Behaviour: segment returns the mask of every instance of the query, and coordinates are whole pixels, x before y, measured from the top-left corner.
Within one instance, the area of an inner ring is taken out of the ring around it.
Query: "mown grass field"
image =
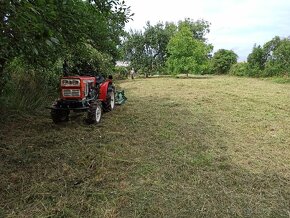
[[[48,111],[35,115],[16,115],[3,111],[2,116],[0,142],[0,217],[163,217],[290,217],[290,85],[254,79],[221,76],[188,79],[158,78],[129,80],[121,82],[119,86],[126,91],[128,99],[126,104],[109,113],[105,114],[99,126],[87,125],[82,122],[82,117],[73,116],[67,124],[56,125],[51,122]]]

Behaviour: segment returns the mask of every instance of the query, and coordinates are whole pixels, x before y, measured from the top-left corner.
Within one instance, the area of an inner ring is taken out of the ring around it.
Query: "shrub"
[[[115,66],[114,71],[114,79],[126,79],[128,76],[128,69],[125,67]]]
[[[231,66],[229,73],[230,75],[241,76],[249,76],[248,64],[244,62],[239,62],[241,63],[237,63]]]
[[[238,56],[233,51],[224,49],[221,49],[216,52],[215,52],[213,57],[211,60],[211,68],[213,73],[220,74],[227,74],[233,64],[237,63],[237,60]]]
[[[10,108],[18,110],[33,111],[37,109],[41,108],[48,104],[48,100],[55,98],[57,94],[57,90],[59,82],[60,70],[56,70],[56,68],[48,70],[49,69],[36,70],[29,67],[20,59],[16,57],[9,65],[6,70],[8,72],[9,78],[6,83],[1,94],[1,101],[4,106]]]

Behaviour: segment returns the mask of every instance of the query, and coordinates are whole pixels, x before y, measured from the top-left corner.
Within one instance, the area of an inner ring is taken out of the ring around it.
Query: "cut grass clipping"
[[[128,103],[105,115],[99,126],[83,124],[81,116],[74,115],[69,122],[61,125],[54,125],[49,117],[49,111],[45,111],[42,115],[13,115],[7,112],[2,112],[0,159],[0,216],[15,217],[289,217],[290,213],[290,94],[290,86],[262,80],[219,76],[205,79],[188,79],[156,78],[124,81],[119,84],[126,92]]]

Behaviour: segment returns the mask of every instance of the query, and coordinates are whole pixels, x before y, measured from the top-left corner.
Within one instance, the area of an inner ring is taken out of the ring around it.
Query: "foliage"
[[[229,71],[230,76],[231,75],[240,76],[249,76],[249,70],[248,63],[244,62],[239,62],[241,63],[236,63],[232,65]]]
[[[149,57],[146,53],[145,47],[145,43],[144,34],[140,31],[135,31],[131,30],[131,31],[126,37],[125,41],[122,46],[122,47],[125,51],[125,60],[129,61],[131,65],[131,67],[133,67],[137,70],[147,69],[149,61]]]
[[[273,39],[267,42],[263,45],[263,49],[266,57],[266,61],[269,61],[273,59],[273,53],[276,49],[277,48],[279,47],[281,41],[280,37],[276,36]]]
[[[263,70],[265,69],[265,65],[267,60],[267,54],[266,54],[264,49],[259,45],[257,47],[255,44],[252,51],[253,52],[248,55],[247,60],[248,63],[250,68],[254,68],[259,70]]]
[[[290,53],[290,39],[288,38],[281,39],[281,38],[276,36],[271,40],[267,42],[263,46],[254,46],[252,51],[248,57],[249,76],[256,77],[284,76],[288,76],[290,71],[290,61],[289,57]]]
[[[7,66],[6,70],[10,72],[8,81],[6,81],[5,88],[3,91],[1,99],[2,104],[10,108],[23,111],[33,111],[37,108],[44,107],[48,99],[51,100],[56,97],[57,91],[57,85],[59,81],[60,69],[49,70],[41,69],[36,70],[32,69],[20,58],[16,58]]]
[[[212,60],[211,58],[211,63],[212,71],[217,74],[224,74],[228,73],[232,65],[237,63],[237,61],[238,55],[234,52],[232,50],[220,49],[218,51],[214,53]]]
[[[206,70],[208,59],[208,55],[211,51],[212,48],[200,40],[193,38],[191,30],[188,26],[182,26],[174,36],[170,40],[167,47],[168,51],[170,55],[167,61],[168,70],[173,74],[179,74],[183,73],[187,74],[202,74]]]
[[[181,21],[178,22],[178,26],[179,30],[184,27],[188,27],[190,30],[194,39],[200,40],[205,42],[207,40],[205,37],[210,31],[209,26],[210,28],[210,24],[209,22],[202,19],[200,20],[195,21],[191,19],[187,18],[185,20]]]
[[[187,19],[178,22],[178,24],[168,22],[164,23],[160,22],[153,26],[147,21],[144,31],[135,31],[131,30],[127,35],[124,40],[122,47],[124,52],[124,59],[131,62],[131,66],[135,68],[136,70],[151,74],[152,73],[163,74],[166,70],[166,62],[170,55],[167,49],[168,44],[171,39],[177,32],[183,28],[188,28],[190,31],[191,38],[204,42],[206,41],[205,34],[209,33],[209,24],[207,21],[201,20],[194,21],[189,19]],[[190,60],[188,59],[185,61],[190,62]]]
[[[77,1],[45,1],[37,0],[32,3],[29,1],[6,1],[1,16],[1,45],[2,49],[1,54],[2,58],[10,59],[16,56],[22,55],[25,60],[33,64],[38,63],[43,64],[47,63],[47,58],[54,60],[59,57],[59,51],[63,55],[67,53],[67,49],[74,49],[75,43],[88,43],[97,50],[106,51],[115,57],[116,44],[119,42],[119,36],[123,30],[124,25],[127,20],[126,13],[126,9],[118,0],[112,1],[101,1],[97,4],[87,1],[75,0]],[[109,8],[115,4],[119,5],[116,10]],[[13,48],[9,45],[13,43]],[[121,13],[124,9],[125,12]]]
[[[107,75],[111,73],[113,69],[114,65],[114,63],[113,59],[111,55],[105,52],[101,52],[95,49],[89,44],[85,44],[79,43],[81,44],[77,44],[71,54],[68,58],[70,60],[69,64],[70,68],[70,73],[79,75],[86,74],[94,75],[99,74]]]
[[[164,25],[161,23],[156,24],[155,26],[151,26],[149,22],[148,22],[144,33],[145,41],[145,46],[146,52],[149,56],[150,58],[150,68],[149,68],[151,72],[155,72],[159,70],[163,67],[166,60],[167,55],[167,51],[166,48],[168,43],[174,32],[175,28],[172,24],[168,23]]]
[[[62,61],[67,58],[73,67],[84,62],[105,73],[112,70],[114,61],[118,58],[118,54],[117,45],[120,44],[120,37],[124,32],[124,26],[131,16],[130,8],[126,6],[124,1],[116,0],[100,0],[96,1],[88,0],[84,1],[80,0],[69,1],[63,0],[58,1],[52,0],[42,1],[44,0],[28,1],[29,0],[17,1],[8,0],[6,1],[1,1],[0,7],[0,75],[1,81],[0,94],[7,93],[4,89],[12,72],[9,69],[10,64],[16,59],[20,60],[26,67],[22,70],[29,71],[33,71],[35,76],[41,73],[48,74],[61,66]]]
[[[128,68],[126,67],[119,66],[115,66],[114,69],[114,78],[119,79],[125,79],[127,78],[129,73],[128,72]]]
[[[268,62],[266,66],[265,72],[265,76],[278,76],[276,75],[285,76],[289,76],[290,74],[290,39],[287,39],[287,38],[280,41],[279,45],[273,52],[272,57]]]
[[[131,62],[131,67],[133,67],[138,71],[148,72],[149,74],[153,72],[160,72],[164,68],[166,59],[168,55],[167,52],[166,47],[170,39],[176,30],[177,27],[171,23],[166,23],[164,24],[160,22],[153,27],[148,21],[143,31],[135,31],[131,30],[127,35],[122,46],[125,55],[124,59]]]

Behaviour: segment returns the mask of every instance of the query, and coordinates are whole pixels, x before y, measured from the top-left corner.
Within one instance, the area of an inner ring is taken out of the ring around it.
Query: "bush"
[[[241,76],[249,76],[248,64],[244,62],[240,62],[242,63],[237,63],[231,66],[229,73],[230,75]]]
[[[125,67],[115,66],[114,71],[114,79],[126,79],[128,77],[129,73],[128,69],[126,68],[128,67]]]
[[[233,64],[237,63],[237,60],[238,56],[232,50],[220,49],[216,52],[215,52],[213,57],[211,60],[211,71],[216,74],[227,74]]]
[[[258,66],[254,66],[252,67],[248,65],[248,76],[251,77],[262,77],[263,75],[263,70],[259,69],[259,68]]]
[[[17,58],[11,62],[6,70],[8,75],[9,75],[9,79],[7,80],[2,93],[1,94],[1,102],[5,107],[14,109],[18,110],[33,111],[37,109],[41,108],[47,105],[49,101],[56,97],[59,83],[60,70],[53,69],[47,70],[48,69],[38,70],[32,69],[24,64],[24,63],[21,59]]]

